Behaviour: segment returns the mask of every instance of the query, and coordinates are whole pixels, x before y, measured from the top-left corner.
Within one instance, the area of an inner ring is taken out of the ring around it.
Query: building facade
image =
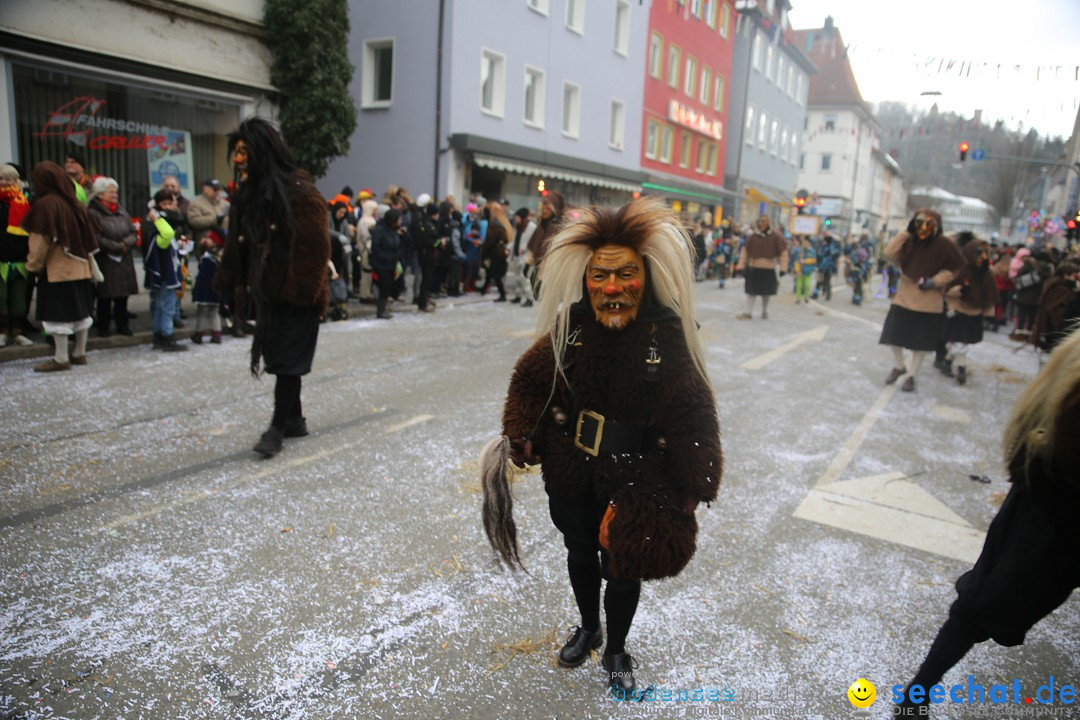
[[[979,198],[957,195],[936,186],[923,186],[910,189],[909,196],[909,216],[920,208],[930,208],[940,213],[942,218],[943,231],[950,234],[962,231],[972,231],[984,239],[989,239],[992,233],[997,233],[999,228],[998,214],[995,208]]]
[[[565,0],[441,0],[427,12],[417,15],[414,4],[351,0],[352,31],[349,52],[356,69],[352,90],[359,104],[358,124],[348,155],[335,161],[319,185],[328,196],[346,186],[372,188],[378,196],[391,184],[406,187],[415,197],[422,192],[461,199],[477,193],[489,199],[507,198],[513,207],[537,207],[541,179],[546,189],[561,191],[572,204],[622,203],[641,189],[639,150],[641,143],[642,83],[650,2]]]
[[[722,213],[724,164],[728,125],[729,93],[733,51],[734,13],[730,0],[654,0],[650,14],[648,45],[644,78],[644,111],[642,119],[641,169],[649,175],[644,184],[645,192],[663,197],[674,207],[692,218],[700,216],[718,222]]]
[[[730,124],[725,169],[725,186],[735,194],[726,202],[727,214],[744,226],[763,214],[784,225],[798,187],[798,160],[801,150],[809,81],[817,69],[797,46],[786,15],[791,6],[786,0],[735,0],[737,14],[733,65],[736,69],[731,80],[730,117],[740,119]]]
[[[902,171],[896,161],[880,149],[881,128],[858,89],[840,32],[829,16],[822,28],[795,32],[796,41],[819,70],[810,82],[803,151],[800,160],[799,184],[821,199],[811,210],[829,219],[831,231],[837,234],[887,234],[904,216],[899,212],[905,202]]]
[[[275,116],[274,90],[269,81],[270,53],[264,43],[263,0],[191,0],[166,6],[152,1],[98,0],[91,4],[70,0],[43,0],[31,3],[5,3],[0,23],[0,161],[14,160],[28,177],[34,164],[47,159],[62,165],[67,153],[74,150],[85,158],[87,173],[111,176],[118,181],[121,201],[134,216],[141,215],[147,200],[160,186],[164,175],[177,175],[185,197],[196,195],[207,176],[231,180],[225,140],[241,119],[252,115]],[[168,44],[162,42],[162,27],[168,27]]]

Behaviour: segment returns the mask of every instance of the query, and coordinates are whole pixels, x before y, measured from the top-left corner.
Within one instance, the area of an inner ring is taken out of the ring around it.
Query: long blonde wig
[[[1080,383],[1080,328],[1074,330],[1053,351],[1048,362],[1023,391],[1015,405],[1004,435],[1005,462],[1010,467],[1021,452],[1026,450],[1025,471],[1033,459],[1050,460],[1057,442],[1076,442],[1077,438],[1056,438],[1056,422],[1064,402],[1070,397]]]
[[[538,333],[550,333],[557,374],[563,374],[563,354],[571,329],[570,306],[583,299],[583,280],[592,254],[599,247],[610,244],[634,248],[648,263],[650,274],[646,289],[658,303],[671,309],[679,316],[686,343],[696,368],[708,386],[709,382],[693,309],[694,287],[694,251],[689,234],[677,216],[663,202],[650,198],[640,198],[617,208],[576,209],[577,218],[568,213],[558,233],[551,240],[543,260],[543,279],[539,301]]]

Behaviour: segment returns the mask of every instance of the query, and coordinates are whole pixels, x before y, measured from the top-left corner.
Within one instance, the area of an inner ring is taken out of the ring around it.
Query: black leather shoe
[[[622,699],[630,699],[637,687],[633,674],[633,659],[627,652],[611,655],[603,653],[601,665],[609,674],[610,687],[613,695]]]
[[[283,446],[283,441],[284,435],[282,430],[272,426],[263,433],[259,441],[254,447],[254,451],[267,457],[271,457],[279,453]]]
[[[574,632],[560,651],[558,657],[558,664],[565,668],[572,668],[580,666],[587,660],[592,650],[600,648],[603,643],[603,634],[600,629],[590,632],[578,626],[574,626]]]
[[[305,417],[304,416],[289,418],[285,423],[283,434],[285,438],[303,437],[309,435]]]

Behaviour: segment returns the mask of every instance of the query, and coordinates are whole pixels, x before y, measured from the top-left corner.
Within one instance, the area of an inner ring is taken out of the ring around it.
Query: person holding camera
[[[909,223],[907,230],[899,233],[887,243],[884,252],[887,259],[898,264],[901,271],[901,279],[884,324],[879,343],[891,347],[896,363],[884,382],[890,386],[906,374],[901,390],[912,393],[915,389],[915,378],[928,352],[934,352],[940,334],[944,308],[943,288],[952,281],[965,262],[957,245],[942,233],[940,215],[931,209],[921,209]],[[912,350],[910,372],[905,362],[903,349]]]

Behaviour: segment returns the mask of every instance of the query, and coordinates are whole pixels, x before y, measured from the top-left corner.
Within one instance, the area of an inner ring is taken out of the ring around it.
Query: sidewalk
[[[153,336],[149,294],[144,288],[140,293],[129,298],[128,309],[138,316],[129,322],[134,335],[126,336],[116,334],[114,327],[112,336],[105,338],[96,337],[96,329],[91,328],[87,346],[88,352],[99,350],[152,343]],[[27,347],[15,345],[9,340],[9,345],[0,349],[0,362],[51,356],[53,352],[51,344],[41,332],[38,324],[33,322],[34,310],[32,306],[30,316],[34,330],[27,335],[35,344]],[[187,316],[184,329],[175,329],[176,339],[187,341],[194,332],[195,320],[195,308],[189,291],[182,302],[183,309]],[[493,301],[494,294],[484,296],[472,293],[450,298],[439,298],[434,301],[440,309],[443,305],[459,305]],[[376,314],[375,303],[366,304],[354,299],[349,299],[349,320],[362,319],[374,319]],[[402,302],[390,305],[390,309],[394,314],[418,312],[417,306],[411,302]],[[411,289],[411,276],[405,286]],[[246,338],[244,342],[250,342],[250,338]]]

